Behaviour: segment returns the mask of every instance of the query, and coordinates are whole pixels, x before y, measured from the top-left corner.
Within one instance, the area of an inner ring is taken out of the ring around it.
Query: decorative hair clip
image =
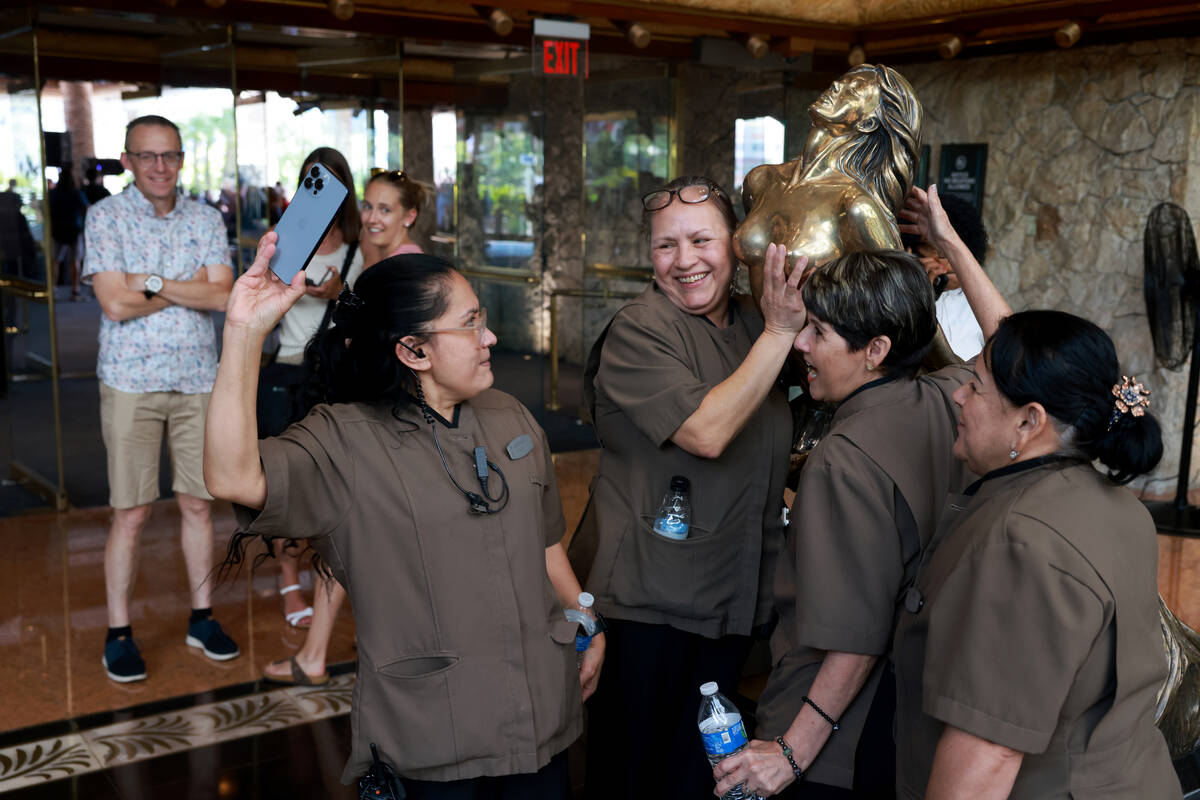
[[[338,296],[334,309],[332,318],[335,325],[342,327],[352,327],[358,315],[365,302],[347,286],[343,286]]]
[[[1136,417],[1142,417],[1150,405],[1150,391],[1134,377],[1124,376],[1122,382],[1112,386],[1111,393],[1116,398],[1115,407],[1110,418],[1108,429],[1110,430],[1122,414],[1129,413]]]

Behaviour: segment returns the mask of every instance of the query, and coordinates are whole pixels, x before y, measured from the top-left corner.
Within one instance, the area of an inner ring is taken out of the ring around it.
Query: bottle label
[[[584,652],[589,648],[592,637],[591,636],[577,635],[575,639],[575,651],[578,653]]]
[[[678,539],[687,539],[688,527],[687,523],[677,517],[671,516],[659,518],[654,525],[654,530],[661,535],[671,538]]]
[[[713,733],[701,733],[706,753],[711,756],[727,756],[747,744],[747,738],[743,723],[739,720],[729,728]]]

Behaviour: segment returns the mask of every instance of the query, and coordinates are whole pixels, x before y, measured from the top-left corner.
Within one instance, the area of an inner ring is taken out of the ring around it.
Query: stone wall
[[[1025,55],[911,65],[900,69],[911,81],[927,112],[925,141],[933,145],[933,165],[938,164],[938,147],[945,143],[988,143],[989,149],[983,213],[993,244],[985,267],[1015,310],[1053,307],[1092,319],[1112,335],[1124,370],[1141,378],[1153,389],[1152,408],[1162,424],[1166,451],[1163,461],[1145,487],[1151,492],[1173,492],[1187,374],[1156,368],[1142,293],[1144,225],[1150,210],[1163,200],[1178,203],[1195,217],[1200,211],[1200,143],[1197,93],[1200,82],[1200,39],[1176,39]],[[1200,468],[1194,458],[1193,486]]]

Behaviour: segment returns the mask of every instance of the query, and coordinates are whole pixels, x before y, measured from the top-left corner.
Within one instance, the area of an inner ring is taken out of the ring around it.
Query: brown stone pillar
[[[403,139],[404,169],[410,177],[425,184],[428,190],[427,199],[410,234],[416,243],[426,251],[430,252],[430,238],[434,232],[436,223],[436,202],[433,175],[432,115],[429,109],[405,110],[403,122]]]
[[[546,267],[543,277],[545,308],[548,315],[551,293],[556,289],[579,289],[583,287],[584,263],[583,233],[585,229],[584,210],[584,114],[585,100],[583,79],[567,77],[544,77],[544,137],[543,235],[540,241]],[[579,298],[559,297],[555,299],[558,315],[559,354],[563,360],[576,361],[582,350],[583,301]]]
[[[93,88],[91,82],[60,82],[60,88],[63,97],[66,128],[70,134],[72,147],[73,175],[78,185],[81,181],[83,161],[95,156],[92,107]]]
[[[736,88],[739,74],[736,70],[681,63],[677,69],[675,82],[676,102],[672,104],[677,116],[678,136],[678,168],[672,178],[684,175],[705,175],[728,189],[732,188],[735,159],[735,131],[738,105]]]

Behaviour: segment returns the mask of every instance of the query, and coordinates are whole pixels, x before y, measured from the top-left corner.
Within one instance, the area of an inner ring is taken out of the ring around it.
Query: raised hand
[[[267,232],[260,241],[254,263],[234,284],[229,296],[226,309],[226,325],[264,336],[275,326],[297,299],[305,294],[305,272],[300,270],[289,285],[282,282],[268,267],[278,236],[275,232]]]
[[[935,247],[939,253],[944,253],[948,244],[959,238],[941,205],[936,184],[930,186],[927,191],[914,186],[906,198],[904,207],[900,210],[899,215],[903,221],[899,226],[901,233],[911,233],[920,235],[922,239]]]
[[[808,263],[807,256],[800,255],[790,275],[785,277],[784,270],[787,253],[786,246],[778,244],[769,244],[766,250],[763,273],[763,291],[759,302],[767,329],[797,335],[806,323],[807,315],[801,296],[800,287],[804,279]]]

